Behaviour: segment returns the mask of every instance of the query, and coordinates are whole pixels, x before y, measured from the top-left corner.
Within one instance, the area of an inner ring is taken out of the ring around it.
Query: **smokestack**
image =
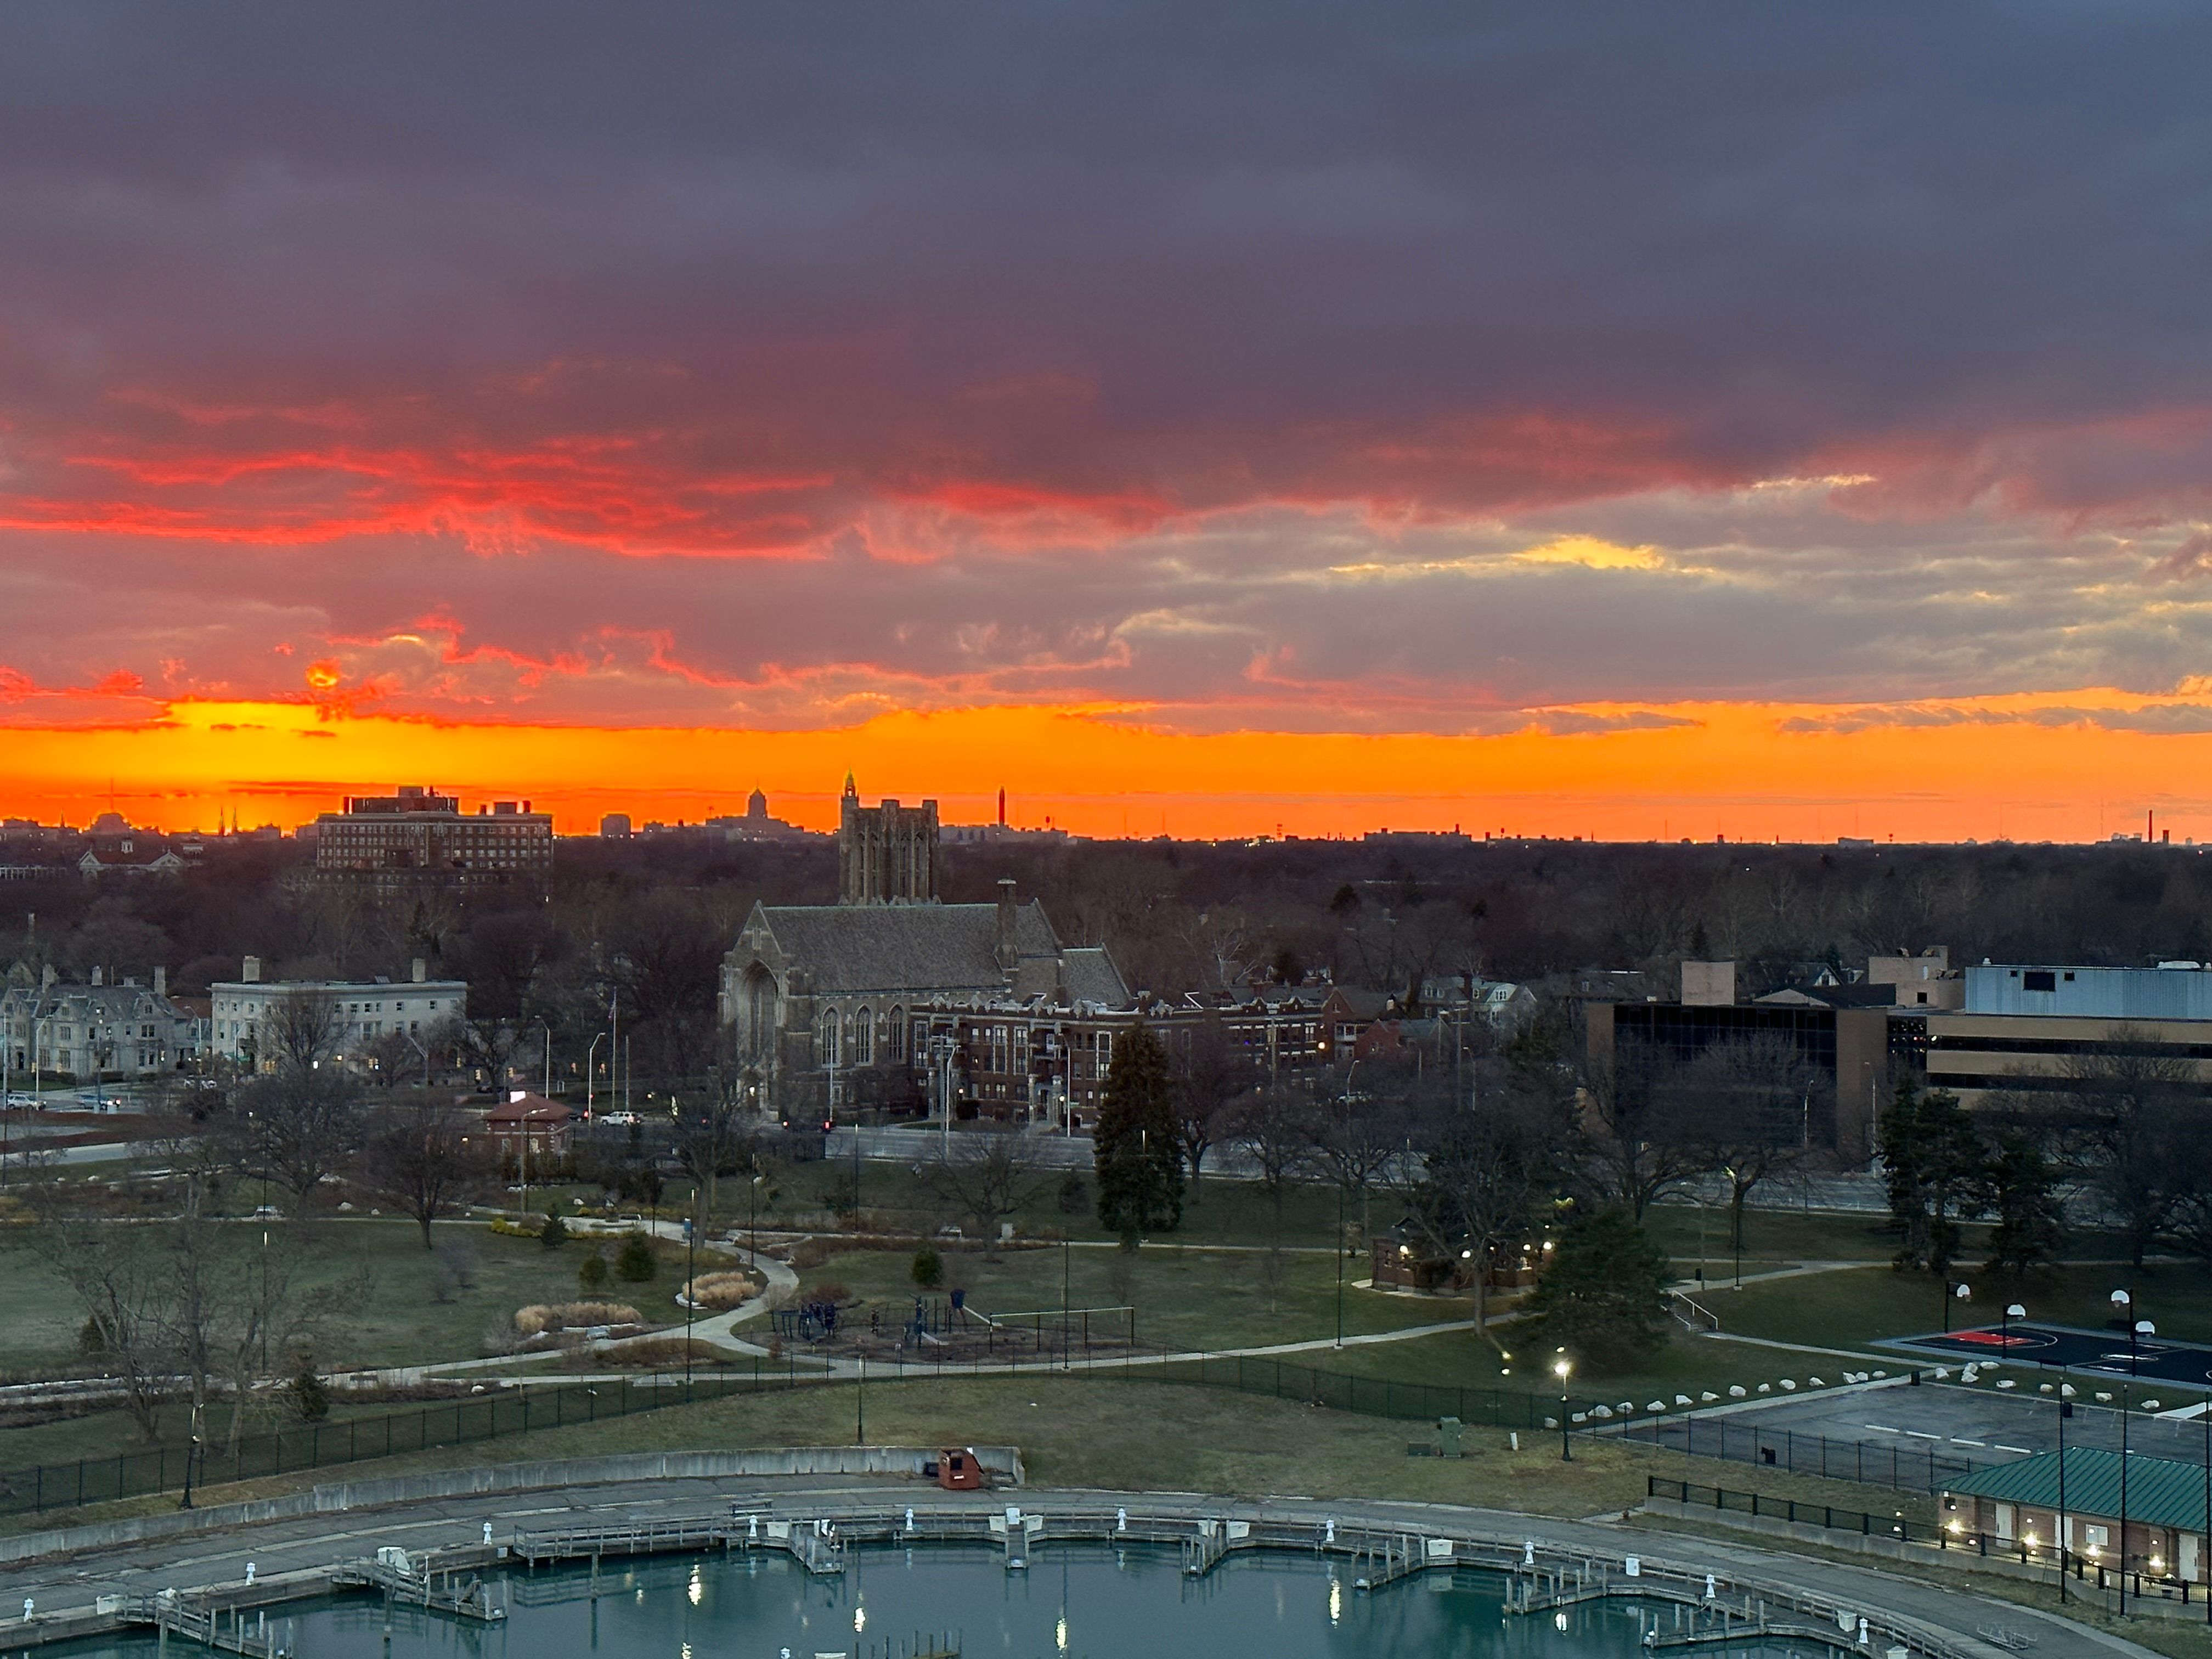
[[[157,965],[153,969],[152,985],[154,994],[158,997],[166,997],[167,982],[166,978],[166,966]]]
[[[419,984],[426,982],[427,976],[425,958],[413,958],[411,963],[411,979],[413,983]]]
[[[241,979],[245,983],[259,983],[261,979],[261,959],[255,956],[248,956],[243,958]]]
[[[1007,822],[1006,802],[1006,791],[1002,786],[998,793],[998,813],[997,821],[1000,827],[1005,827]]]
[[[999,879],[996,921],[996,960],[1004,973],[1011,975],[1018,964],[1018,954],[1016,943],[1017,881],[1008,876]]]

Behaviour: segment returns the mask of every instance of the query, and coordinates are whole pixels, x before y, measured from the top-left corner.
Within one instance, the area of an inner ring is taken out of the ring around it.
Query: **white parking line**
[[[1886,1425],[1869,1424],[1862,1425],[1871,1431],[1892,1433],[1896,1434],[1903,1431],[1895,1428]]]
[[[2000,1444],[1996,1444],[1993,1449],[2016,1454],[2031,1455],[2034,1455],[2031,1449]]]
[[[1987,1449],[1987,1443],[1953,1437],[1951,1443],[1979,1449]]]
[[[1942,1437],[1937,1434],[1927,1431],[1904,1431],[1905,1434],[1911,1437],[1919,1437],[1939,1441]]]

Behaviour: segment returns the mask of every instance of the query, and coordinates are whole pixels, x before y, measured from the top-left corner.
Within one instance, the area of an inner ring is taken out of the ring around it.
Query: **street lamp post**
[[[1571,1364],[1562,1348],[1553,1364],[1553,1370],[1559,1382],[1560,1391],[1559,1419],[1562,1438],[1562,1462],[1571,1462],[1568,1384]]]
[[[2009,1354],[2009,1322],[2013,1318],[2026,1318],[2026,1311],[2023,1305],[2017,1304],[2009,1304],[2003,1309],[2001,1316],[2001,1329],[2000,1349]]]
[[[602,1031],[595,1034],[587,1049],[586,1115],[587,1121],[592,1115],[595,1086],[595,1059],[597,1046],[608,1035]]]
[[[2137,1376],[2140,1336],[2156,1334],[2151,1322],[2130,1318],[2129,1382],[2122,1388],[2121,1419],[2122,1440],[2119,1475],[2119,1503],[2118,1561],[2119,1577],[2118,1610],[2124,1616],[2127,1591],[2128,1560],[2127,1528],[2128,1524],[2130,1455],[2130,1415],[2133,1382]],[[2109,1298],[2114,1306],[2125,1309],[2131,1316],[2135,1310],[2130,1291],[2123,1289],[2113,1291]]]
[[[1344,1340],[1344,1251],[1346,1218],[1345,1185],[1340,1177],[1338,1213],[1334,1252],[1336,1267],[1336,1325],[1335,1348],[1341,1349]],[[1345,1131],[1348,1138],[1352,1097],[1352,1081],[1358,1062],[1356,1056],[1348,1063],[1343,1099]]]
[[[696,1306],[696,1249],[698,1227],[700,1187],[695,1177],[692,1195],[692,1215],[685,1219],[685,1235],[687,1248],[687,1280],[685,1289],[685,1304],[684,1382],[687,1404],[692,1400],[692,1340]]]

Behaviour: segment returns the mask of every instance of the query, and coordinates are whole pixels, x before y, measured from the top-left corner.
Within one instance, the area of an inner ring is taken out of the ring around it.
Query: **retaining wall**
[[[936,1459],[936,1449],[890,1447],[755,1448],[751,1449],[633,1455],[508,1464],[319,1485],[308,1492],[0,1538],[0,1565],[235,1526],[454,1497],[658,1480],[676,1480],[737,1477],[849,1475],[920,1479],[923,1462]],[[988,1472],[1013,1486],[1022,1486],[1026,1475],[1018,1446],[977,1446],[970,1449]]]

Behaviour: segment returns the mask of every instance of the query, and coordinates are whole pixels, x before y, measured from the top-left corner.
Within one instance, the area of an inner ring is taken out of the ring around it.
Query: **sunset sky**
[[[1569,836],[2088,839],[2144,823],[2212,841],[2212,17],[2181,3],[1441,5],[1167,4],[179,7],[84,3],[0,12],[0,815],[284,823],[400,781],[532,799],[580,830],[611,809],[673,820],[734,810],[758,783],[786,817],[826,825],[841,777],[978,819],[1003,784],[1020,819],[1102,835],[1351,833],[1382,824]]]

